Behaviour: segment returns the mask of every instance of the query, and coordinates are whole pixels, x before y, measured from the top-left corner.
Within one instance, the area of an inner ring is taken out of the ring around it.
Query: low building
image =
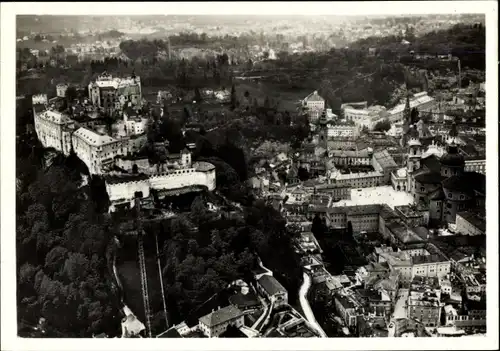
[[[274,301],[274,306],[277,307],[288,303],[288,297],[287,290],[272,276],[264,275],[257,280],[257,290],[265,296],[271,301]]]
[[[372,154],[368,148],[364,150],[331,150],[327,153],[330,160],[334,165],[349,166],[355,166],[366,165],[366,166],[370,165]]]
[[[234,326],[238,328],[244,325],[244,313],[236,307],[229,305],[229,306],[219,309],[199,318],[199,329],[205,336],[210,337],[217,337],[226,331],[229,326]]]
[[[359,188],[376,187],[382,185],[384,178],[384,174],[376,171],[369,172],[349,173],[342,174],[339,170],[327,171],[327,179],[330,184],[337,184],[346,186],[350,186],[352,188]]]
[[[380,205],[369,205],[367,206],[352,206],[342,207],[344,206],[325,208],[324,210],[326,222],[327,225],[334,228],[347,228],[350,221],[354,232],[358,233],[363,231],[368,232],[376,232],[378,228]],[[313,209],[309,207],[309,211],[318,213],[322,213],[323,209],[319,208]]]
[[[413,206],[408,205],[404,206],[395,206],[395,210],[398,215],[408,226],[412,227],[427,226],[429,222],[429,212],[425,209],[417,206],[411,205]]]
[[[351,187],[347,185],[333,184],[322,184],[314,187],[314,192],[320,194],[326,194],[330,195],[333,201],[346,200],[350,200],[351,196]]]
[[[486,328],[486,309],[482,310],[470,310],[463,314],[458,314],[456,310],[450,305],[444,306],[445,320],[445,326],[453,326],[460,329],[467,329]]]

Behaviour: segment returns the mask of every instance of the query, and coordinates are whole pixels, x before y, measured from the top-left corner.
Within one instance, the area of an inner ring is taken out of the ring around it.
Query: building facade
[[[464,170],[467,172],[475,172],[483,174],[487,173],[486,172],[486,160],[484,159],[466,159],[465,162],[465,166]]]
[[[309,123],[314,123],[318,121],[321,115],[325,109],[325,99],[320,96],[316,90],[314,92],[307,96],[302,102],[303,107],[306,109],[309,119]]]
[[[65,155],[69,155],[72,148],[72,134],[75,128],[74,123],[68,116],[57,111],[50,110],[46,110],[42,112],[38,112],[34,108],[34,123],[36,132],[39,140],[45,148],[53,148],[58,151],[63,153]]]
[[[277,307],[288,303],[288,296],[287,291],[273,276],[269,275],[264,275],[258,279],[256,284],[257,290],[265,296],[271,301],[274,302],[274,306]]]
[[[205,162],[198,162],[189,167],[183,168],[166,172],[162,174],[148,175],[143,174],[120,176],[109,175],[105,177],[106,188],[111,204],[108,212],[114,212],[117,208],[124,205],[130,208],[134,206],[134,200],[137,193],[141,199],[150,196],[151,189],[160,192],[166,192],[199,187],[205,188],[209,191],[213,191],[216,187],[215,168],[212,164]]]
[[[236,307],[230,305],[220,309],[202,317],[199,320],[198,328],[204,335],[210,338],[219,336],[226,331],[229,326],[234,326],[238,328],[244,325],[244,313]]]
[[[382,185],[384,180],[384,175],[381,173],[376,171],[370,172],[348,173],[344,173],[344,174],[337,170],[332,170],[327,172],[327,178],[329,184],[337,184],[343,186],[349,186],[352,188],[357,188],[376,187]]]
[[[91,174],[100,174],[104,173],[114,165],[115,157],[121,155],[128,155],[128,142],[120,139],[115,139],[107,135],[98,133],[92,130],[84,128],[79,128],[72,134],[72,145],[75,153],[87,166]]]
[[[411,109],[416,108],[421,112],[436,112],[437,104],[434,98],[428,95],[427,92],[421,92],[414,95],[409,101],[409,105]],[[406,103],[402,103],[389,110],[389,121],[393,123],[402,121],[405,116]]]
[[[65,98],[66,96],[66,92],[69,86],[67,84],[61,83],[63,84],[58,84],[56,87],[56,91],[57,97]]]
[[[90,100],[93,105],[103,109],[109,113],[119,110],[126,106],[140,106],[142,103],[142,91],[140,77],[134,76],[126,78],[114,78],[110,75],[105,73],[98,77],[96,81],[90,83],[88,87]]]

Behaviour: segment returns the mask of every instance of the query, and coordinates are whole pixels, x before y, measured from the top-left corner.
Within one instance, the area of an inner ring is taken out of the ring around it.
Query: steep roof
[[[314,91],[305,98],[304,101],[325,101],[318,93],[317,91]]]
[[[465,192],[473,189],[473,184],[470,184],[469,181],[466,176],[459,176],[455,175],[443,180],[442,184],[444,188],[450,190],[463,191]]]
[[[430,196],[428,196],[430,200],[443,200],[445,197],[444,191],[443,191],[442,187],[439,187],[438,189],[433,192],[428,195]]]
[[[421,159],[421,165],[431,171],[436,172],[440,172],[441,165],[439,160],[437,156],[433,154],[429,156]]]
[[[397,164],[396,163],[392,157],[386,149],[383,150],[378,152],[374,152],[373,156],[377,161],[383,169],[392,168],[396,168]]]
[[[427,172],[419,174],[415,176],[415,180],[420,183],[425,184],[440,184],[443,179],[443,175],[442,177],[440,173],[429,171],[427,171]]]
[[[486,221],[481,218],[475,214],[471,212],[466,211],[464,212],[460,212],[456,215],[458,215],[463,218],[468,222],[475,226],[477,228],[484,232],[486,231]]]
[[[213,327],[226,322],[237,318],[243,315],[243,312],[236,307],[230,305],[220,309],[199,318],[199,321],[209,327]]]
[[[263,275],[258,281],[259,283],[263,288],[269,295],[273,295],[279,293],[287,292],[287,291],[273,276]]]

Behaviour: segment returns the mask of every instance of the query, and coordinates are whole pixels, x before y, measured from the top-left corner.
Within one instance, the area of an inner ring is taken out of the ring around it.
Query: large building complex
[[[325,99],[320,96],[316,90],[314,92],[307,96],[302,102],[303,107],[305,108],[309,118],[309,123],[314,123],[319,120],[321,115],[325,109]]]
[[[89,95],[91,101],[93,105],[100,108],[109,113],[123,109],[126,106],[140,106],[142,102],[142,93],[140,77],[132,75],[131,77],[123,78],[112,77],[111,75],[105,73],[97,77],[96,81],[90,83],[88,87]]]
[[[110,127],[96,113],[92,115],[75,115],[72,120],[67,114],[58,111],[48,104],[46,95],[34,96],[34,121],[36,133],[42,145],[47,148],[52,148],[67,156],[73,152],[86,166],[91,175],[104,175],[106,187],[111,204],[109,211],[113,211],[120,206],[133,207],[135,198],[149,198],[153,189],[159,196],[215,189],[215,166],[206,162],[191,163],[191,152],[186,149],[177,154],[173,154],[168,151],[168,141],[153,144],[155,148],[165,153],[166,158],[162,163],[151,164],[146,156],[138,154],[147,142],[146,133],[149,119],[138,113],[137,106],[140,102],[140,82],[139,78],[121,79],[102,74],[97,81],[88,87],[92,102],[105,109],[109,108],[116,112],[120,109],[122,118],[118,118]],[[96,107],[84,106],[84,110],[88,108],[96,110]],[[112,99],[107,96],[105,94],[114,94]],[[109,104],[114,101],[117,105]]]
[[[419,110],[420,113],[425,112],[436,112],[437,104],[434,98],[428,95],[426,91],[415,94],[412,98],[409,98],[409,106],[411,109],[415,108]],[[405,117],[405,111],[407,108],[408,102],[406,103],[402,103],[396,106],[390,110],[388,110],[389,115],[388,117],[390,122],[398,122],[402,121]]]

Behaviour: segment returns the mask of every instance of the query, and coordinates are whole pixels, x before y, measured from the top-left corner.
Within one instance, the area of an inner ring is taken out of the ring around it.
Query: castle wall
[[[132,201],[135,197],[135,192],[142,192],[142,197],[149,197],[150,193],[150,185],[148,180],[137,181],[111,184],[106,183],[106,188],[110,201],[115,204],[124,203]]]
[[[207,187],[209,191],[215,190],[215,170],[207,171],[208,172],[197,171],[193,168],[175,171],[164,175],[156,176],[152,176],[150,179],[151,188],[157,190],[169,190],[198,185],[203,185]]]

